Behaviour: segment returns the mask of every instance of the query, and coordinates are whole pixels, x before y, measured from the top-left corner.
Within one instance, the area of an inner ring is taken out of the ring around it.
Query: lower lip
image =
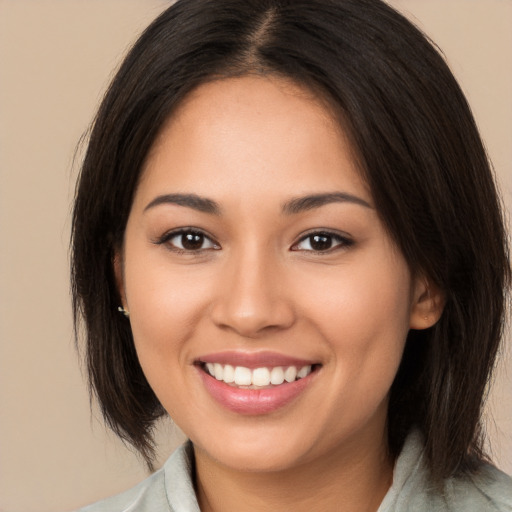
[[[235,413],[249,415],[258,415],[271,413],[285,406],[299,396],[306,388],[310,383],[316,371],[311,373],[306,377],[292,382],[273,387],[258,389],[246,389],[234,387],[216,379],[205,372],[202,368],[198,367],[198,371],[205,387],[212,397],[223,407]]]

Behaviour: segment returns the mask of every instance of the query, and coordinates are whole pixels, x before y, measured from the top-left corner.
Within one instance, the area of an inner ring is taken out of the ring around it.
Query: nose
[[[265,257],[258,251],[252,251],[252,254],[246,254],[241,257],[234,257],[225,262],[225,266],[219,287],[217,299],[211,311],[213,322],[220,328],[233,331],[241,336],[249,338],[257,338],[270,331],[277,331],[291,327],[295,321],[295,314],[292,300],[288,293],[283,270],[272,258]]]

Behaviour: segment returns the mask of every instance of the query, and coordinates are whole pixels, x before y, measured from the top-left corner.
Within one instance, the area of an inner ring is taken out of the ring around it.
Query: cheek
[[[177,269],[163,259],[161,253],[152,258],[150,253],[146,252],[143,259],[137,256],[143,252],[132,248],[130,256],[125,263],[125,281],[126,297],[130,312],[130,319],[137,352],[142,365],[151,368],[165,359],[168,363],[173,360],[183,363],[187,356],[185,342],[192,337],[201,322],[208,304],[209,291],[207,282],[197,271],[184,268]]]
[[[155,260],[151,262],[146,253],[143,262],[137,258],[137,253],[132,251],[130,260],[126,261],[126,294],[130,312],[130,320],[135,346],[140,363],[147,380],[165,409],[173,418],[180,419],[195,410],[195,405],[184,390],[193,390],[195,382],[191,377],[191,347],[190,340],[194,339],[204,320],[204,313],[208,306],[209,291],[206,282],[195,272],[188,272],[186,268],[177,272],[169,265]]]
[[[356,390],[360,393],[386,393],[394,378],[401,359],[409,326],[411,299],[411,280],[407,265],[400,256],[385,254],[381,257],[367,261],[363,259],[340,270],[335,277],[320,279],[312,279],[308,287],[309,291],[303,303],[304,316],[311,320],[313,329],[319,331],[329,347],[336,369],[336,378],[348,385],[352,391]]]
[[[410,273],[406,264],[399,255],[385,253],[380,257],[364,257],[360,259],[356,257],[345,265],[340,265],[338,269],[320,272],[303,274],[302,290],[297,290],[296,295],[302,294],[308,309],[316,311],[316,315],[322,317],[322,324],[326,326],[335,326],[339,321],[363,330],[373,325],[378,326],[394,325],[401,330],[408,329],[410,310],[412,298]]]

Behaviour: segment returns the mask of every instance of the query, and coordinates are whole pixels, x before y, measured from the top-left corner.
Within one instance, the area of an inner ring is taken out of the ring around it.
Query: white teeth
[[[224,368],[223,378],[224,382],[229,383],[231,383],[235,381],[235,371],[234,367],[230,365],[226,365]]]
[[[224,370],[222,365],[218,363],[215,363],[214,366],[214,375],[217,380],[223,380],[223,376]]]
[[[206,368],[209,374],[215,378],[229,384],[233,384],[241,386],[267,387],[270,385],[278,386],[286,382],[290,383],[308,376],[312,370],[312,365],[307,365],[298,369],[294,366],[284,367],[275,367],[271,368],[265,367],[257,368],[252,370],[246,367],[239,366],[235,367],[231,365],[223,365],[219,363],[206,363]]]
[[[237,366],[234,373],[234,380],[235,384],[239,386],[244,385],[249,386],[252,382],[252,373],[249,368]]]
[[[301,368],[297,373],[297,378],[303,378],[310,374],[311,373],[312,367],[309,365]]]
[[[297,376],[297,368],[293,366],[290,366],[285,370],[284,375],[285,380],[289,383],[295,381],[295,380]]]
[[[284,381],[284,372],[282,367],[274,367],[270,373],[270,380],[271,384],[275,385],[279,385],[283,383]]]
[[[260,386],[261,387],[270,385],[270,371],[266,368],[258,368],[253,370],[252,375],[252,384],[256,386]]]

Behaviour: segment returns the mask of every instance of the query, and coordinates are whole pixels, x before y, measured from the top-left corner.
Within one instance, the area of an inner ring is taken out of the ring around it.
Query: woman
[[[151,431],[157,419],[168,413],[191,440],[157,472],[134,489],[86,510],[173,510],[177,511],[284,510],[511,510],[512,480],[486,462],[480,423],[482,400],[501,339],[509,268],[502,217],[487,158],[466,101],[442,58],[415,27],[379,0],[248,1],[234,0],[183,0],[170,7],[144,33],[125,60],[99,109],[78,184],[73,222],[73,286],[76,323],[83,314],[90,383],[110,427],[139,450],[151,468],[153,451]]]

